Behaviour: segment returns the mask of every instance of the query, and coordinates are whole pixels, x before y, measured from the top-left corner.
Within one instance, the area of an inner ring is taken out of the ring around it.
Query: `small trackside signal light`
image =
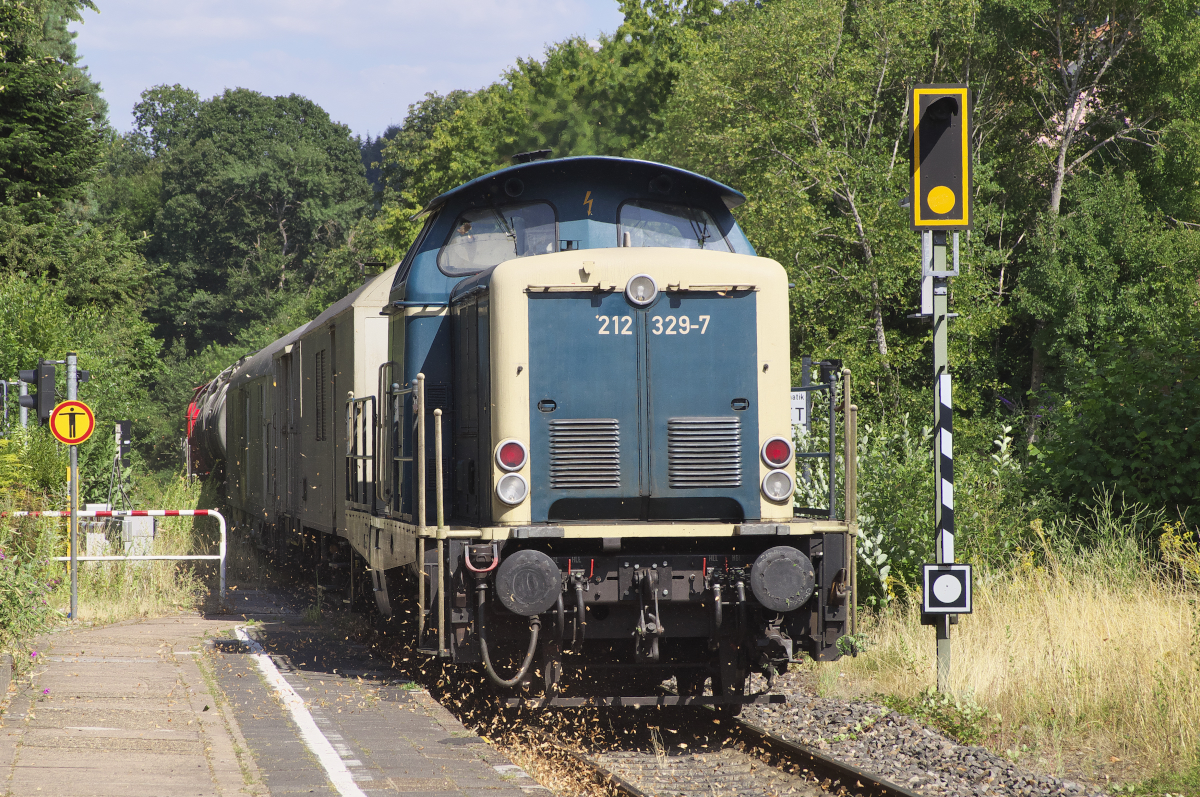
[[[778,503],[790,501],[794,493],[794,482],[791,475],[783,470],[771,470],[763,479],[761,488],[764,495],[771,501]]]
[[[498,480],[496,488],[497,497],[504,503],[511,506],[515,506],[523,502],[528,495],[529,491],[528,482],[518,473],[507,473]]]
[[[785,466],[791,461],[793,454],[793,447],[790,441],[782,437],[773,437],[766,441],[761,450],[762,459],[770,468],[781,468]]]
[[[19,405],[27,409],[35,409],[39,424],[44,425],[48,423],[51,414],[55,405],[55,363],[39,359],[37,369],[19,371],[19,381],[29,384],[34,388],[28,395],[20,397]]]
[[[658,287],[654,279],[646,274],[638,274],[631,278],[627,284],[625,294],[628,301],[638,307],[645,307],[652,303],[658,295]]]
[[[514,439],[508,439],[501,442],[496,449],[496,463],[502,470],[511,472],[521,469],[527,461],[527,450],[523,443]]]

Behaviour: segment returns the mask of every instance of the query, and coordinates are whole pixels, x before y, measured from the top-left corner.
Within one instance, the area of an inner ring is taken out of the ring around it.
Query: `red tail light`
[[[520,441],[510,439],[501,442],[496,448],[496,463],[502,469],[508,471],[517,471],[525,465],[527,458],[527,449]]]
[[[762,447],[762,458],[770,467],[777,468],[785,466],[791,461],[793,454],[793,448],[791,442],[781,437],[770,438]]]

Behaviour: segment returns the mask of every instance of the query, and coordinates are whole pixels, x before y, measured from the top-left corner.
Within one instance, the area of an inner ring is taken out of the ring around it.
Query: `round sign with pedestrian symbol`
[[[87,405],[79,401],[71,400],[58,404],[50,414],[49,424],[52,434],[61,442],[68,445],[76,445],[85,441],[92,433],[95,427],[95,420],[93,412]]]

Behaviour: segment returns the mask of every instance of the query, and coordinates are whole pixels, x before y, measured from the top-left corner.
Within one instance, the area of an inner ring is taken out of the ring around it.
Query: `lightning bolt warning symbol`
[[[586,192],[584,201],[583,202],[588,208],[588,216],[592,215],[592,200],[590,196],[590,190]]]

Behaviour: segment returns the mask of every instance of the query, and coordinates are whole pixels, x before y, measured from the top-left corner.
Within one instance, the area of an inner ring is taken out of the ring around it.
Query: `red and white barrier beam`
[[[144,555],[104,556],[76,556],[76,561],[138,561],[157,560],[176,561],[219,560],[221,604],[225,602],[226,588],[227,522],[219,510],[209,509],[184,509],[182,510],[94,510],[78,511],[77,516],[83,518],[162,517],[208,516],[215,517],[219,523],[220,535],[219,555]],[[0,517],[71,517],[71,511],[18,511],[16,512],[0,512]],[[71,557],[54,557],[54,561],[71,561]]]

